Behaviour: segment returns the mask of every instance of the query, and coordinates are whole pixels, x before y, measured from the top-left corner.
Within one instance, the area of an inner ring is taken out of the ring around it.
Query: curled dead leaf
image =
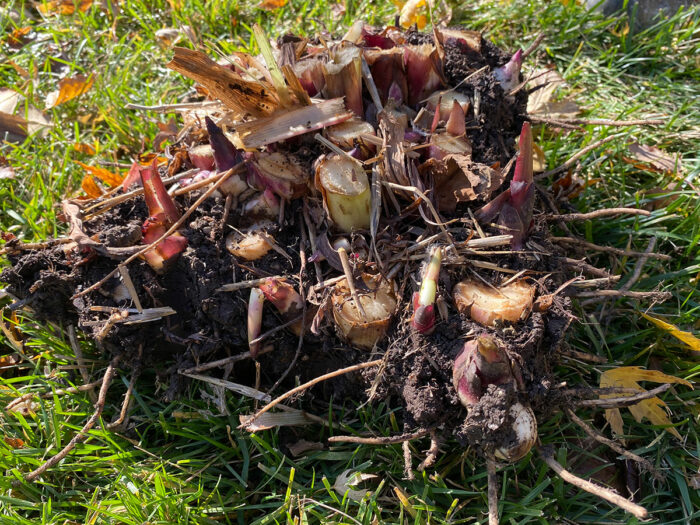
[[[628,149],[632,157],[622,156],[624,161],[642,170],[658,173],[679,174],[683,174],[683,168],[681,162],[681,158],[679,153],[671,154],[652,146],[641,145],[637,141],[629,144]]]
[[[556,70],[552,69],[547,70],[537,70],[532,73],[532,79],[528,82],[527,86],[530,92],[527,107],[527,112],[529,115],[554,119],[564,119],[571,118],[579,114],[580,110],[577,103],[568,97],[560,100],[556,100],[559,91],[567,87],[566,83]]]

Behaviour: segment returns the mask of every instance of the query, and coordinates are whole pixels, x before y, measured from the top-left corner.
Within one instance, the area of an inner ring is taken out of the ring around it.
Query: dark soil
[[[225,248],[225,238],[232,228],[242,226],[245,220],[235,208],[223,226],[224,199],[214,197],[198,207],[181,231],[188,241],[188,248],[166,275],[158,275],[142,260],[129,264],[129,274],[144,308],[170,306],[177,314],[152,322],[132,325],[118,324],[105,331],[109,306],[117,311],[131,305],[116,276],[95,292],[71,300],[72,296],[99,280],[115,268],[117,262],[90,251],[77,256],[65,253],[62,246],[28,253],[15,252],[0,278],[20,301],[14,307],[31,307],[37,320],[76,325],[109,354],[125,354],[123,363],[138,362],[155,369],[169,385],[166,397],[174,398],[182,389],[185,381],[177,370],[248,350],[246,327],[248,289],[232,292],[216,292],[223,284],[274,275],[289,275],[295,284],[299,273],[303,199],[286,204],[283,223],[273,235],[289,259],[274,251],[254,263],[237,262]],[[403,283],[399,315],[377,352],[386,353],[387,367],[377,383],[376,397],[392,400],[404,407],[404,427],[408,430],[441,426],[461,441],[482,448],[509,440],[506,419],[507,408],[516,398],[529,402],[538,415],[547,414],[561,401],[554,398],[550,373],[568,322],[568,299],[556,300],[553,308],[544,314],[534,313],[525,322],[489,331],[510,349],[510,358],[521,367],[526,391],[492,388],[468,417],[452,385],[452,362],[466,340],[488,330],[461,316],[450,306],[448,320],[439,322],[432,336],[417,335],[409,328],[410,298],[416,287],[410,280]],[[489,74],[479,74],[458,88],[469,96],[480,97],[479,114],[475,116],[473,103],[466,122],[475,162],[506,164],[515,152],[515,140],[525,119],[526,91],[508,97]],[[369,359],[367,353],[347,346],[327,324],[319,337],[306,333],[299,357],[282,387]],[[112,248],[139,244],[142,224],[148,213],[142,197],[121,204],[85,225],[86,232]],[[481,55],[453,46],[447,47],[444,68],[448,85],[454,85],[482,66],[503,66],[510,56],[484,40]],[[275,350],[260,357],[263,390],[273,384],[291,365],[298,348],[298,337],[281,330],[264,342]],[[556,257],[509,255],[483,256],[504,269],[531,269],[551,276],[539,284],[538,294],[551,293],[568,278],[559,268]],[[324,382],[305,396],[305,400],[362,399],[367,388],[376,380],[373,371]],[[383,219],[379,230],[390,227],[383,246],[415,237],[409,229],[427,226],[415,209],[398,218]],[[309,166],[324,150],[311,136],[301,136],[276,147],[293,152]],[[452,302],[446,291],[472,271],[469,267],[452,267],[442,272],[440,286],[447,304]],[[231,380],[250,385],[255,383],[255,367],[251,360],[237,364]],[[263,333],[282,323],[274,309],[265,307]],[[532,238],[540,246],[554,254],[543,227],[536,226]],[[323,217],[318,197],[304,198],[312,217]],[[306,289],[317,282],[313,263],[307,265],[302,284]],[[479,269],[480,276],[496,285],[504,280],[504,274]],[[187,209],[200,194],[196,192],[176,200],[181,210]],[[420,279],[418,262],[396,277]],[[339,275],[325,264],[322,279]],[[431,36],[413,34],[408,37],[417,42]],[[454,234],[458,241],[469,236],[466,230]]]

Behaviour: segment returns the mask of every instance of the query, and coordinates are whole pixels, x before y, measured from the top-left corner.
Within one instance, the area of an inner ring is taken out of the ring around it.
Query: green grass
[[[363,523],[485,523],[486,469],[482,459],[448,441],[435,468],[410,483],[402,479],[402,447],[333,446],[291,458],[280,450],[301,438],[322,443],[330,431],[317,427],[246,434],[237,430],[238,414],[251,412],[252,402],[226,393],[225,414],[211,399],[212,389],[200,383],[192,384],[184,397],[164,404],[153,372],[145,372],[136,383],[126,431],[91,430],[90,439],[35,483],[22,483],[22,477],[64,446],[92,413],[94,403],[86,393],[37,399],[33,412],[25,416],[0,410],[0,523]],[[700,13],[685,11],[636,36],[624,33],[624,21],[588,15],[574,2],[491,1],[469,2],[454,11],[454,20],[485,32],[501,47],[527,46],[540,30],[548,34],[538,64],[553,63],[566,79],[587,117],[622,119],[664,114],[665,126],[624,131],[626,136],[583,159],[579,175],[586,180],[599,179],[570,204],[583,212],[606,206],[640,206],[669,199],[649,217],[600,220],[574,226],[575,232],[592,242],[644,250],[651,235],[658,239],[657,250],[674,255],[670,262],[649,261],[634,289],[671,291],[673,299],[649,311],[691,331],[698,330],[700,259],[700,179],[700,115],[696,108],[700,93]],[[0,227],[28,241],[57,235],[64,227],[55,219],[59,200],[78,189],[83,170],[74,162],[127,161],[131,156],[150,151],[151,141],[167,117],[124,109],[129,102],[148,105],[176,102],[192,91],[192,84],[164,67],[171,54],[156,43],[155,30],[190,25],[206,47],[226,52],[251,46],[250,26],[257,21],[273,36],[287,32],[339,31],[358,18],[379,23],[391,22],[396,10],[390,2],[348,2],[342,21],[336,23],[328,2],[291,0],[286,7],[273,13],[258,10],[255,2],[124,0],[112,35],[113,17],[95,7],[82,14],[43,17],[29,3],[10,0],[8,7],[18,12],[18,21],[0,17],[0,88],[18,89],[34,107],[43,108],[45,97],[63,76],[96,73],[95,85],[87,94],[46,112],[53,125],[45,137],[31,136],[24,143],[0,144],[0,152],[18,172],[14,180],[0,179]],[[611,365],[595,366],[565,359],[558,370],[562,381],[597,385],[600,370],[624,364],[657,368],[692,381],[700,372],[700,362],[673,338],[653,327],[638,314],[648,305],[621,300],[599,308],[577,309],[580,320],[568,342],[574,349],[607,357]],[[628,446],[668,473],[665,483],[653,483],[643,474],[641,503],[652,512],[652,523],[687,523],[700,518],[700,498],[690,483],[700,461],[696,393],[678,386],[664,396],[682,440],[624,414]],[[569,487],[551,473],[535,454],[502,471],[501,514],[503,523],[632,523],[636,520],[592,496]],[[0,407],[25,392],[47,393],[82,382],[64,327],[39,326],[23,313],[18,321],[25,338],[20,363],[0,373]],[[571,467],[593,457],[608,465],[602,448],[585,443],[582,432],[561,414],[539,423],[542,442],[554,446],[559,461]],[[383,404],[357,409],[352,400],[334,400],[340,409],[325,414],[348,429],[364,429],[385,435],[399,430],[400,415]],[[580,148],[619,130],[590,125],[582,132],[556,134],[543,130],[537,138],[552,169]],[[683,176],[652,173],[623,162],[627,138],[682,155]],[[367,498],[355,502],[332,489],[336,478],[347,469],[378,475]],[[125,371],[114,381],[104,414],[105,424],[117,417],[130,378]],[[93,379],[99,378],[107,363],[87,341],[80,343]],[[592,262],[628,277],[636,260],[598,256]],[[4,37],[18,27],[32,27],[31,40],[18,50],[9,48]],[[94,158],[75,152],[73,143],[95,144],[99,152]],[[647,191],[674,182],[678,183],[668,196]],[[429,446],[424,439],[412,445],[415,459]],[[410,508],[401,503],[394,489],[399,486],[410,502]],[[25,80],[7,60],[33,73]],[[2,438],[21,438],[23,446],[15,449]],[[603,427],[600,413],[581,413]],[[16,351],[5,338],[2,353]]]

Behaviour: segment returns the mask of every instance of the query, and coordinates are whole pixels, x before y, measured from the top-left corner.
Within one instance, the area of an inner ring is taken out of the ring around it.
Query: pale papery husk
[[[465,314],[475,321],[485,326],[494,326],[498,323],[508,322],[515,323],[527,317],[531,311],[535,294],[535,288],[522,279],[501,287],[492,287],[480,282],[465,280],[454,286],[453,293],[453,299],[459,312]]]
[[[331,297],[333,316],[338,333],[352,346],[363,349],[371,349],[385,336],[396,308],[397,302],[394,283],[385,280],[379,276],[363,274],[362,279],[365,284],[371,291],[359,293],[359,300],[363,307],[366,315],[364,320],[352,296],[346,280],[342,280],[334,286]]]

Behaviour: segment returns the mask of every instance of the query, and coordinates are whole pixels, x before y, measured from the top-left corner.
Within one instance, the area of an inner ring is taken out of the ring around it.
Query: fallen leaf
[[[87,174],[83,179],[81,183],[81,187],[86,194],[90,198],[98,198],[104,193],[96,183],[93,177]]]
[[[155,34],[156,37],[160,46],[166,48],[170,47],[179,41],[182,37],[182,33],[179,29],[175,28],[163,28],[156,31]]]
[[[666,322],[658,318],[653,317],[642,312],[642,317],[653,323],[657,327],[667,332],[690,347],[691,350],[695,352],[700,352],[700,339],[698,338],[690,332],[683,331],[674,325]]]
[[[23,440],[19,438],[5,437],[4,436],[3,440],[7,445],[14,449],[22,448],[25,444]]]
[[[9,114],[13,115],[18,104],[22,97],[21,94],[13,90],[4,88],[5,89],[0,89],[0,112]]]
[[[3,179],[14,179],[15,177],[15,172],[13,167],[8,165],[9,166],[1,166],[0,169],[0,180]]]
[[[94,147],[89,144],[83,143],[75,143],[73,147],[74,147],[75,151],[91,156],[96,154],[96,151]]]
[[[632,154],[632,158],[623,156],[623,160],[643,170],[660,173],[681,174],[683,170],[679,153],[671,154],[665,152],[655,147],[642,145],[636,142],[634,142],[628,145],[629,152]]]
[[[558,91],[568,87],[566,83],[556,70],[552,69],[545,70],[537,70],[532,74],[532,78],[527,85],[528,90],[531,92],[528,98],[527,113],[531,115],[545,118],[558,119],[572,118],[580,113],[578,105],[571,99],[555,100],[555,95],[558,95]]]
[[[288,4],[288,0],[264,0],[257,6],[261,9],[266,10],[273,10],[281,8]]]
[[[628,366],[607,370],[601,374],[600,383],[600,388],[615,387],[631,388],[640,392],[646,391],[638,383],[638,381],[648,381],[660,383],[677,383],[693,388],[692,384],[685,380],[654,370],[648,370],[635,366]],[[667,414],[666,404],[659,397],[652,397],[629,407],[627,407],[637,422],[641,422],[645,418],[655,425],[666,426],[665,430],[681,440],[681,434],[674,428],[670,426],[672,424]],[[614,432],[619,435],[624,433],[622,418],[619,409],[605,409],[605,416]],[[617,395],[604,395],[600,398],[609,398],[618,397]]]
[[[22,332],[18,329],[19,322],[14,311],[7,309],[5,314],[0,317],[0,328],[14,349],[20,352],[24,350],[24,340]],[[0,369],[2,369],[2,364],[3,360],[11,356],[0,356]]]
[[[121,184],[123,180],[123,176],[111,172],[103,168],[92,166],[90,166],[78,161],[74,161],[79,165],[85,169],[87,173],[95,177],[103,182],[112,188]]]
[[[11,47],[15,48],[19,48],[23,46],[27,41],[27,36],[31,31],[32,28],[29,26],[25,26],[27,27],[16,28],[8,35],[4,39],[7,44]]]
[[[81,74],[74,77],[62,79],[59,83],[59,89],[50,93],[46,99],[46,109],[50,109],[75,98],[87,92],[92,86],[94,82],[94,75],[86,76]]]
[[[364,482],[379,477],[376,475],[359,472],[349,469],[344,471],[337,477],[333,487],[335,491],[342,496],[348,495],[346,496],[355,501],[362,501],[366,495],[370,491],[356,488],[357,486]]]
[[[299,457],[304,453],[310,451],[323,450],[324,446],[321,442],[312,442],[302,439],[295,443],[288,445],[288,448],[293,457]]]
[[[250,421],[251,416],[243,414],[239,415],[239,421],[249,432],[256,432],[282,426],[306,426],[312,424],[313,420],[309,418],[305,412],[301,411],[287,412],[267,412]]]
[[[544,151],[535,143],[533,141],[533,172],[542,172],[546,170],[546,159]]]
[[[40,4],[37,8],[39,12],[45,15],[55,14],[66,15],[75,14],[76,8],[81,12],[85,12],[93,5],[93,0],[80,0],[79,3],[75,0],[53,0]]]
[[[12,354],[0,356],[0,375],[2,375],[4,371],[8,370],[15,366],[19,361],[19,357],[17,353]]]

